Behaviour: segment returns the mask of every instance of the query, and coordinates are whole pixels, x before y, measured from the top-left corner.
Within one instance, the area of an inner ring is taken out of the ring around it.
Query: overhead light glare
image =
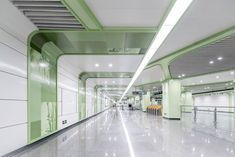
[[[189,6],[193,0],[177,0],[172,8],[170,12],[163,23],[159,31],[155,36],[152,42],[145,55],[133,77],[119,101],[121,101],[131,87],[139,76],[155,53],[157,51],[164,41],[176,24],[186,10]]]
[[[224,58],[222,57],[218,57],[217,60],[222,60]]]
[[[216,76],[216,79],[219,79],[219,76]]]
[[[97,62],[95,65],[95,67],[99,67],[100,66]]]
[[[234,75],[234,71],[231,71],[230,74],[233,75]]]
[[[209,64],[214,64],[214,61],[210,61]]]
[[[107,65],[110,67],[113,67],[113,64],[111,63]]]

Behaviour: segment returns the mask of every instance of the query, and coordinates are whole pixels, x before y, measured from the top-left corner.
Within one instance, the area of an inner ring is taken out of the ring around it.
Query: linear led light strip
[[[155,36],[142,61],[134,75],[131,81],[119,101],[121,101],[131,87],[134,83],[143,70],[155,53],[159,48],[162,44],[168,35],[174,27],[186,10],[189,6],[193,0],[176,0],[175,4],[174,5],[169,14],[165,20],[159,31]]]

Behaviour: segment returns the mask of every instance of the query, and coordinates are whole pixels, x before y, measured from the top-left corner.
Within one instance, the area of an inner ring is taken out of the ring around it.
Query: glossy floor
[[[173,121],[164,119],[138,111],[119,110],[111,109],[93,118],[82,124],[81,124],[46,142],[19,154],[15,156],[26,157],[195,157],[224,157],[235,156],[235,143],[234,134],[229,131],[222,131],[206,124],[200,123],[193,123],[191,114],[187,114],[183,116],[183,120],[179,121]]]

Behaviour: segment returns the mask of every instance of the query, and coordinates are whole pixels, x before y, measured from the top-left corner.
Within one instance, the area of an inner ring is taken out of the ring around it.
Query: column
[[[170,79],[172,80],[166,80],[166,81],[162,83],[163,97],[162,103],[163,107],[163,117],[169,119],[176,120],[180,120],[180,108],[181,90],[181,85],[180,81],[175,79]]]
[[[193,101],[192,92],[191,92],[185,91],[187,92],[182,92],[181,95],[181,100],[180,105],[185,105],[189,107],[184,107],[183,110],[184,108],[184,112],[186,112],[191,113],[192,111]]]
[[[151,93],[150,95],[150,92],[148,92],[144,95],[142,95],[141,105],[142,111],[144,111],[145,113],[147,106],[149,106],[151,104],[150,97]]]

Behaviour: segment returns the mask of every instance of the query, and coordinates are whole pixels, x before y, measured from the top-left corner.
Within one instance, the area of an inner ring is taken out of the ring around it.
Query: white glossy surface
[[[234,26],[235,24],[234,17],[235,19],[235,12],[234,8],[235,2],[234,0],[194,0],[194,1],[174,28],[163,44],[153,57],[151,61],[153,61],[160,58],[170,54],[197,41],[199,41],[219,32]]]
[[[63,116],[59,116],[58,121],[58,128],[61,129],[62,129],[71,125],[77,122],[78,122],[78,116],[79,118],[78,113],[74,113],[74,114],[65,115]],[[65,124],[61,123],[64,121],[66,120],[68,122]]]
[[[164,77],[163,72],[160,66],[156,65],[156,66],[150,68],[143,71],[142,72],[138,78],[135,82],[136,85],[139,85],[153,82],[163,80]]]
[[[72,65],[76,68],[81,69],[81,71],[90,72],[97,72],[95,71],[102,72],[135,72],[138,66],[142,59],[143,55],[64,55],[66,56],[62,56],[60,59],[61,62],[66,61]],[[111,67],[107,66],[111,63],[114,65]],[[95,67],[95,64],[99,64],[99,67]]]
[[[20,12],[9,0],[1,0],[0,3],[0,27],[12,34],[19,40],[26,44],[27,42],[28,35],[33,31],[37,29],[35,25]]]
[[[118,0],[120,1],[112,0],[97,0],[95,1],[91,0],[87,0],[85,1],[97,18],[102,25],[108,27],[112,26],[117,27],[157,27],[160,22],[160,21],[171,1],[169,0],[163,0],[165,1],[159,0]]]
[[[78,112],[77,111],[77,93],[75,92],[64,89],[62,89],[62,114],[64,115],[74,113]]]
[[[173,121],[164,119],[138,111],[119,111],[111,109],[88,121],[77,126],[38,146],[16,155],[22,157],[72,157],[122,157],[172,157],[227,157],[234,156],[235,141],[234,137],[234,133],[229,134],[229,139],[225,137],[228,136],[219,129],[214,129],[213,126],[208,126],[201,123],[192,123],[191,116],[184,116],[183,121]]]
[[[16,76],[2,72],[0,72],[0,99],[10,99],[23,100],[27,100],[27,79]]]
[[[18,124],[27,123],[27,101],[14,101],[4,100],[0,100],[0,128],[14,125]]]
[[[17,50],[21,53],[25,55],[27,54],[27,48],[26,43],[24,43],[17,39],[12,35],[7,33],[5,30],[1,29],[0,30],[0,42],[5,44],[12,48],[16,49]]]
[[[217,73],[209,74],[208,74],[200,76],[198,76],[187,78],[181,80],[182,85],[187,86],[185,85],[189,85],[206,84],[211,83],[222,82],[233,81],[235,78],[235,74],[234,74],[230,72],[234,72],[234,70],[231,70],[227,71]],[[219,77],[219,78],[217,77],[218,75]]]
[[[27,77],[27,60],[26,56],[25,56],[19,52],[14,49],[10,47],[5,45],[5,44],[0,43],[0,71],[3,71],[15,74],[23,77]]]
[[[0,147],[0,156],[4,155],[5,154],[20,148],[26,145],[27,143],[27,124],[21,124],[23,125],[12,126],[14,127],[9,127],[2,129],[0,129],[0,140],[1,138]]]

